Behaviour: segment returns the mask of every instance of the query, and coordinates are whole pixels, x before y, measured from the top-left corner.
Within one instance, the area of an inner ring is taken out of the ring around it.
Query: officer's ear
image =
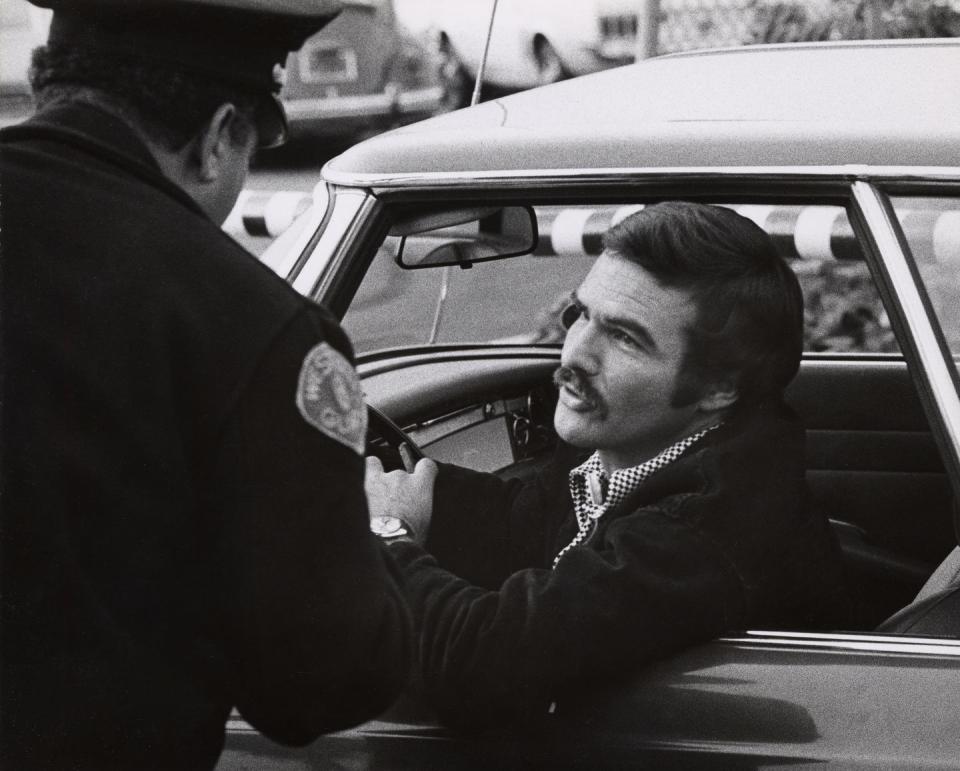
[[[233,146],[232,133],[235,121],[241,120],[236,108],[231,102],[220,105],[205,125],[195,144],[199,175],[202,182],[215,182],[223,173],[226,166],[235,163],[236,150]]]

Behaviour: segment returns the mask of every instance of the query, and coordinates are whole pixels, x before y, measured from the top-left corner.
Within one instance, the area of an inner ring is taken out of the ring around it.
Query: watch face
[[[392,516],[378,516],[371,519],[370,526],[371,531],[382,538],[393,538],[406,536],[410,536],[410,532],[409,528],[403,520],[398,517]]]

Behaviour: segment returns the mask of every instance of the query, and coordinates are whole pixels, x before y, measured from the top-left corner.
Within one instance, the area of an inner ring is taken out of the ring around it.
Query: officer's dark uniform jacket
[[[586,543],[567,552],[551,570],[552,561],[577,533],[566,473],[576,463],[558,454],[553,465],[533,482],[509,481],[451,466],[442,466],[436,482],[434,512],[426,550],[402,541],[390,547],[405,569],[408,593],[420,631],[418,645],[425,691],[447,722],[472,727],[545,715],[552,701],[560,712],[575,705],[592,686],[620,682],[629,671],[679,648],[733,630],[749,628],[811,628],[831,625],[846,609],[838,551],[824,518],[808,510],[804,474],[804,430],[785,405],[770,403],[726,423],[689,448],[682,457],[655,473],[615,509],[604,514]]]
[[[257,729],[282,742],[299,743],[372,716],[390,703],[405,680],[411,624],[393,564],[368,530],[361,454],[309,425],[296,406],[298,379],[306,354],[322,341],[350,360],[350,345],[332,316],[297,294],[209,221],[188,195],[163,177],[146,148],[123,123],[92,106],[55,108],[2,133],[3,407],[2,671],[3,756],[6,768],[210,768],[221,750],[225,719],[234,704]]]

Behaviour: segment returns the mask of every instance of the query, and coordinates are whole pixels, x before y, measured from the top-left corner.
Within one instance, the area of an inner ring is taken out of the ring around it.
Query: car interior
[[[799,276],[807,304],[807,345],[800,371],[786,394],[787,401],[805,420],[807,428],[807,475],[812,504],[829,517],[843,554],[857,611],[843,630],[960,637],[960,553],[954,528],[956,504],[947,472],[910,368],[899,350],[892,325],[843,205],[730,204],[765,227]],[[368,401],[379,411],[372,419],[372,450],[398,467],[392,448],[407,435],[431,457],[509,476],[534,475],[557,445],[551,421],[557,393],[551,383],[563,336],[558,317],[569,294],[602,249],[600,236],[610,223],[636,209],[638,202],[534,206],[539,236],[533,254],[489,263],[445,266],[430,259],[431,271],[403,268],[399,236],[387,235],[342,320],[355,344]],[[433,253],[445,240],[469,238],[470,226],[460,222],[413,234],[410,211],[396,215],[407,243],[420,237],[429,241],[418,253]],[[909,245],[917,251],[934,240],[919,237]],[[937,204],[925,227],[937,222]]]

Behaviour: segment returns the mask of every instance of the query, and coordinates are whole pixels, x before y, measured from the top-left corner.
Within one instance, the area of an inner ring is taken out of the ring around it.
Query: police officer
[[[48,45],[36,52],[31,76],[39,108],[33,119],[2,131],[2,420],[2,754],[4,768],[188,769],[213,767],[223,746],[225,721],[233,706],[265,736],[294,745],[371,717],[391,702],[405,681],[411,628],[392,563],[370,533],[363,485],[366,414],[348,340],[331,314],[294,292],[219,229],[244,182],[253,147],[281,142],[286,127],[277,97],[276,66],[337,12],[322,0],[32,0],[54,10]]]

